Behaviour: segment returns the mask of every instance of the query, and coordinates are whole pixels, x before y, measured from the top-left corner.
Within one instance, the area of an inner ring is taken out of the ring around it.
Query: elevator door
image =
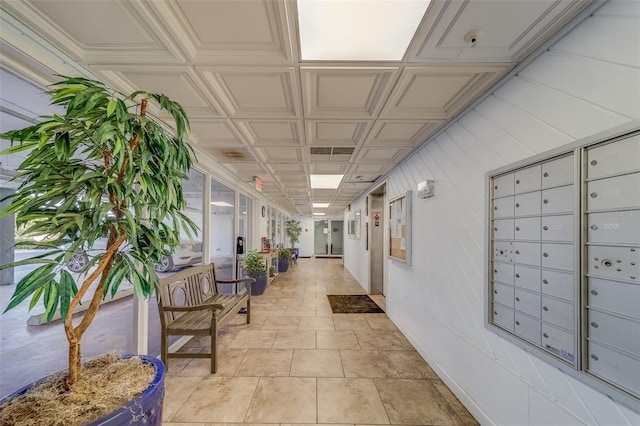
[[[371,294],[384,294],[383,281],[384,283],[384,196],[371,194],[371,222],[370,226],[371,232],[371,241],[370,245],[371,255]]]
[[[342,256],[343,252],[343,220],[335,220],[326,219],[322,220],[316,220],[314,224],[314,254],[319,257],[328,256]]]

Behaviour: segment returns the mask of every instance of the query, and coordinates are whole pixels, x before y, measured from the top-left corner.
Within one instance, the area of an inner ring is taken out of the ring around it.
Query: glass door
[[[331,235],[330,254],[336,256],[343,256],[343,220],[331,220],[330,223]]]
[[[319,257],[326,256],[342,256],[343,252],[343,220],[333,220],[323,219],[314,221],[314,254]]]

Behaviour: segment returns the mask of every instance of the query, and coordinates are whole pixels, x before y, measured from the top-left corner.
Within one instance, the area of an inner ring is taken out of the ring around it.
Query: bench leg
[[[251,309],[250,308],[251,302],[250,297],[247,301],[247,310],[246,312],[247,324],[250,323],[250,313]]]
[[[218,323],[217,318],[213,320],[213,328],[211,334],[211,373],[217,373],[217,345]]]
[[[165,366],[165,371],[169,371],[168,356],[168,336],[163,331],[161,334],[161,359]]]

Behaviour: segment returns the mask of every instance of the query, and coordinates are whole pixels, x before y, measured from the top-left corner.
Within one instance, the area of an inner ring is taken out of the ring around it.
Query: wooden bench
[[[217,340],[218,330],[235,317],[241,308],[246,306],[246,322],[250,324],[250,309],[251,283],[256,281],[252,278],[236,280],[216,280],[215,275],[214,264],[186,268],[185,269],[161,280],[156,292],[162,330],[161,341],[161,358],[168,372],[169,367],[168,358],[211,358],[211,373],[217,372]],[[190,336],[209,335],[211,339],[211,349],[209,353],[170,353],[168,340],[171,335]],[[223,294],[218,291],[217,284],[236,284],[236,294]],[[239,283],[244,284],[244,292],[240,293],[243,289],[237,287]]]

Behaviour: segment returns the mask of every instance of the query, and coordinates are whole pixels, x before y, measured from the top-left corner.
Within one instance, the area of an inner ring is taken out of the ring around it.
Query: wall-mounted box
[[[422,199],[430,198],[434,196],[435,188],[435,184],[434,180],[426,180],[417,184],[417,198]]]
[[[590,138],[487,173],[486,278],[486,326],[493,331],[625,404],[638,409],[640,399],[640,122],[619,131]]]

